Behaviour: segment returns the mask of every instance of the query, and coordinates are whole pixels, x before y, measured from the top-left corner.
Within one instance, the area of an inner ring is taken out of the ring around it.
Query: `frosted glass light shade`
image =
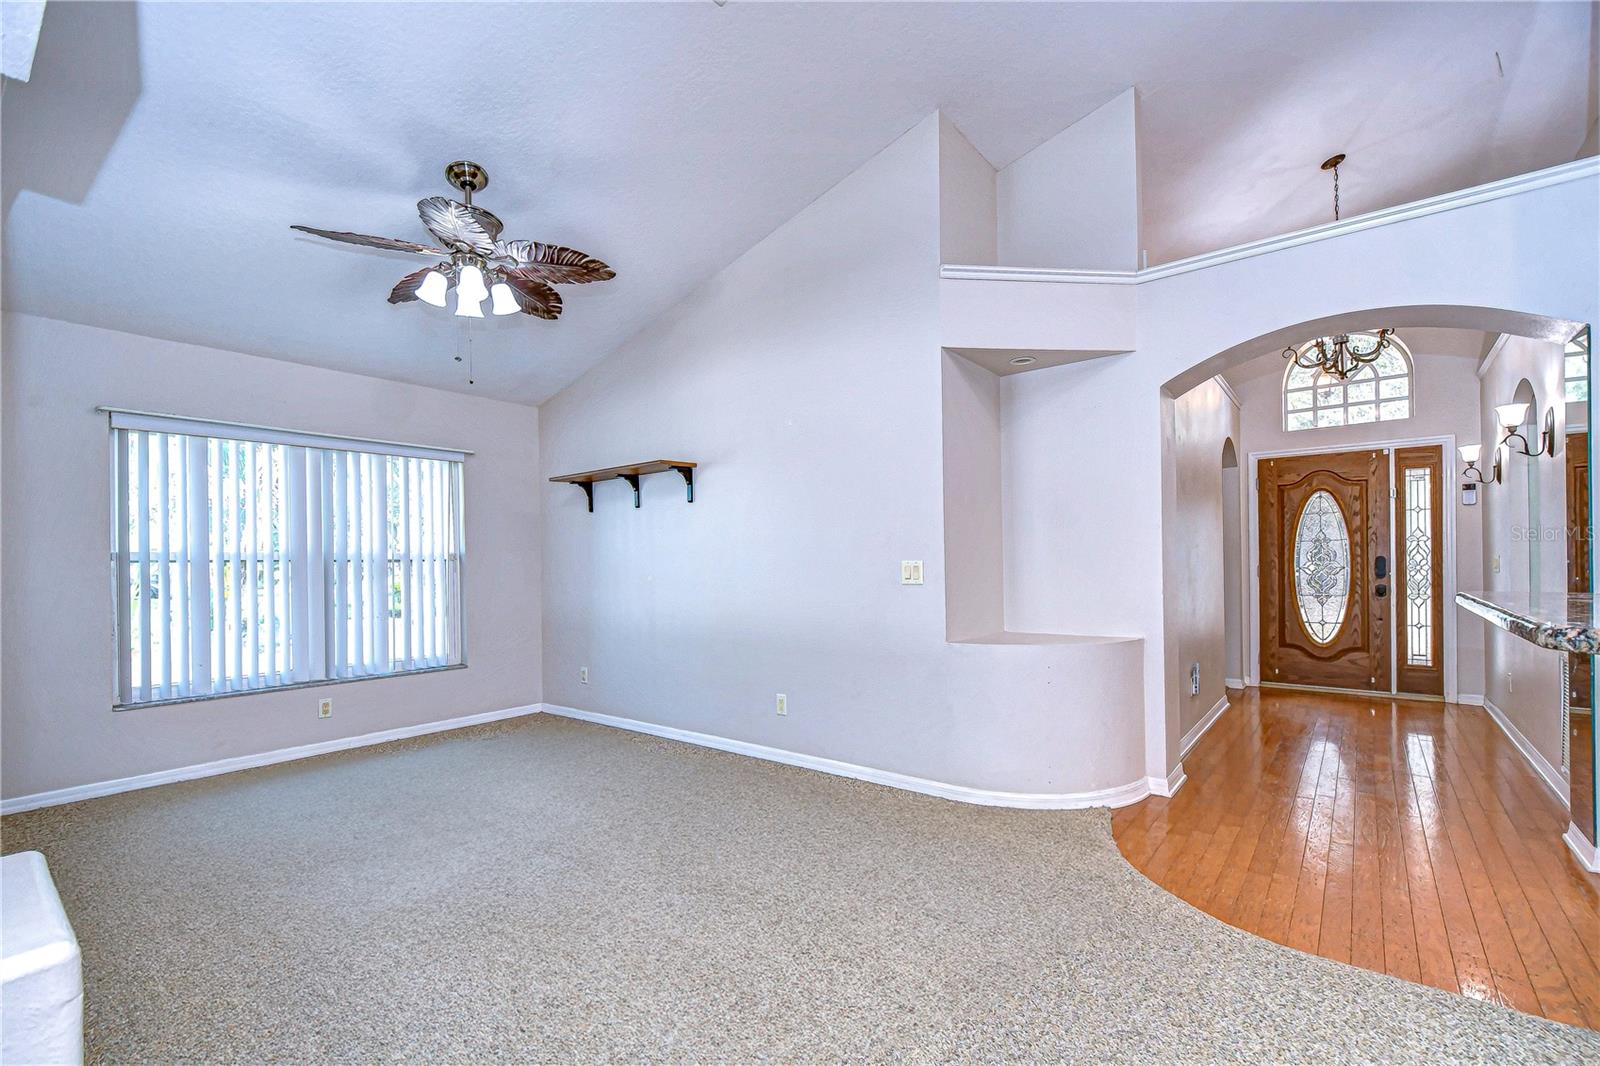
[[[417,298],[433,306],[441,308],[445,307],[448,288],[448,284],[443,274],[436,270],[431,270],[425,277],[423,281],[416,291]]]
[[[1482,448],[1481,444],[1475,444],[1461,446],[1458,450],[1462,461],[1469,464],[1476,463],[1480,457]]]
[[[489,296],[484,284],[482,272],[478,267],[469,264],[462,267],[456,289],[457,295],[457,306],[455,314],[460,317],[484,317],[480,304]]]
[[[1500,425],[1504,429],[1511,429],[1522,424],[1530,405],[1526,403],[1513,403],[1495,407],[1495,411]]]
[[[516,313],[520,308],[509,285],[500,281],[491,287],[492,307],[493,314],[498,316]]]

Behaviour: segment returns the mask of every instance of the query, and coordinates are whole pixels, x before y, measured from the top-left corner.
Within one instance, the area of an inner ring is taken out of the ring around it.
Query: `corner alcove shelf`
[[[593,487],[595,483],[615,479],[627,480],[633,490],[635,508],[640,507],[640,478],[652,473],[675,472],[683,477],[686,487],[687,501],[692,503],[694,499],[694,485],[693,476],[697,463],[686,461],[657,459],[643,462],[584,472],[554,476],[550,478],[550,482],[576,484],[586,492],[589,513],[594,511]]]

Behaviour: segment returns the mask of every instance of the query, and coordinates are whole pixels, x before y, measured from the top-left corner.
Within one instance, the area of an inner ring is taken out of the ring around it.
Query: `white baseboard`
[[[1244,679],[1238,678],[1225,678],[1225,687],[1232,689],[1242,689],[1248,687],[1247,683]]]
[[[1023,793],[996,791],[951,784],[807,754],[636,720],[547,703],[542,706],[545,713],[637,732],[686,743],[971,804],[1028,809],[1078,809],[1092,807],[1120,807],[1140,801],[1155,791],[1152,782],[1159,782],[1162,788],[1170,787],[1167,780],[1140,778],[1126,785],[1092,791],[1069,793]],[[1181,765],[1176,772],[1182,784]]]
[[[1165,778],[1153,777],[1146,778],[1146,784],[1150,794],[1170,798],[1186,783],[1187,777],[1181,762]]]
[[[1180,747],[1180,759],[1187,756],[1190,751],[1203,735],[1230,706],[1226,692],[1199,722],[1198,722],[1183,736]]]
[[[1484,706],[1485,702],[1485,697],[1481,694],[1470,694],[1462,693],[1457,695],[1453,701],[1448,701],[1459,705],[1478,706]]]
[[[1558,798],[1564,807],[1570,808],[1570,797],[1567,784],[1557,768],[1548,762],[1493,702],[1486,697],[1482,700],[1484,708],[1537,774]]]
[[[344,750],[462,728],[540,712],[542,704],[527,705],[248,755],[229,758],[167,770],[0,800],[0,814],[9,814],[84,800],[187,780],[212,776]]]
[[[1583,868],[1590,872],[1600,873],[1600,854],[1595,845],[1586,839],[1575,824],[1569,823],[1568,829],[1562,837]]]

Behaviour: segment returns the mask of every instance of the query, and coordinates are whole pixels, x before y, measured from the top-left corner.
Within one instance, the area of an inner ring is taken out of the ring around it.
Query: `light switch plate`
[[[318,714],[319,718],[327,718],[331,717],[332,711],[332,702],[331,698],[324,698],[319,701]]]
[[[923,570],[923,564],[921,560],[907,560],[901,562],[901,584],[906,585],[924,585]]]
[[[788,711],[786,694],[776,694],[775,707],[776,705],[776,714],[782,716],[786,716]]]

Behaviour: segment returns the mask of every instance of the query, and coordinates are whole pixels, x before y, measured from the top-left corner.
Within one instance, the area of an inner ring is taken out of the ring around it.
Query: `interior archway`
[[[1565,343],[1584,329],[1584,323],[1547,316],[1496,308],[1441,304],[1379,307],[1351,311],[1298,322],[1241,341],[1199,361],[1163,383],[1162,390],[1167,396],[1179,396],[1206,380],[1238,364],[1314,337],[1369,328],[1377,324],[1398,329],[1410,327],[1471,329],[1491,334],[1507,334],[1536,340]]]
[[[1173,472],[1163,486],[1162,517],[1168,536],[1191,538],[1194,506],[1179,506],[1189,487],[1183,481],[1184,465],[1173,450],[1193,441],[1185,432],[1184,398],[1192,394],[1210,396],[1214,378],[1245,407],[1262,397],[1221,376],[1222,372],[1256,362],[1250,373],[1268,376],[1265,368],[1282,350],[1318,336],[1389,326],[1423,335],[1430,330],[1472,331],[1483,344],[1482,350],[1462,344],[1452,369],[1462,381],[1451,401],[1461,407],[1447,445],[1444,433],[1422,419],[1360,427],[1368,436],[1351,433],[1350,451],[1385,451],[1391,486],[1405,484],[1406,462],[1421,461],[1410,453],[1428,444],[1443,463],[1433,468],[1432,478],[1440,493],[1433,511],[1432,536],[1449,539],[1460,559],[1433,563],[1433,573],[1448,572],[1460,591],[1555,588],[1565,572],[1553,562],[1561,548],[1544,544],[1551,526],[1552,484],[1563,472],[1565,460],[1552,461],[1550,453],[1513,456],[1497,445],[1500,434],[1493,407],[1512,402],[1529,405],[1515,427],[1536,454],[1541,447],[1548,412],[1554,410],[1555,450],[1559,457],[1567,415],[1559,366],[1562,345],[1585,328],[1580,322],[1492,307],[1440,304],[1368,308],[1308,319],[1240,340],[1199,360],[1161,384],[1163,420],[1162,429],[1163,467]],[[1537,778],[1549,779],[1520,738],[1536,736],[1534,728],[1517,722],[1515,702],[1529,704],[1553,721],[1557,716],[1561,678],[1545,651],[1463,614],[1459,623],[1454,591],[1447,586],[1435,594],[1434,603],[1442,603],[1447,616],[1439,628],[1476,631],[1489,628],[1488,642],[1504,636],[1505,648],[1480,647],[1483,673],[1497,675],[1485,680],[1511,689],[1514,674],[1515,700],[1503,700],[1511,725],[1499,714],[1465,706],[1502,698],[1491,686],[1462,688],[1444,698],[1456,705],[1446,709],[1435,695],[1430,703],[1403,695],[1426,690],[1400,687],[1393,695],[1387,686],[1363,697],[1302,691],[1270,693],[1267,689],[1250,689],[1243,699],[1232,693],[1237,710],[1228,712],[1200,745],[1184,734],[1183,759],[1188,775],[1211,796],[1242,794],[1271,785],[1255,775],[1275,745],[1302,743],[1332,778],[1362,780],[1373,771],[1363,760],[1362,746],[1399,744],[1411,760],[1398,771],[1441,780],[1452,776],[1462,789],[1474,789],[1483,765],[1465,765],[1443,745],[1446,728],[1453,737],[1471,736],[1481,750],[1524,765],[1533,786],[1525,790],[1530,800],[1547,801]],[[1315,939],[1303,942],[1288,915],[1299,907],[1298,899],[1265,905],[1246,888],[1232,894],[1224,904],[1210,886],[1196,895],[1180,888],[1174,891],[1242,929],[1383,971],[1383,960],[1364,963],[1346,953],[1319,951]],[[1240,418],[1240,433],[1217,441],[1212,452],[1224,495],[1231,476],[1248,486],[1255,477],[1258,454],[1286,455],[1294,448],[1307,453],[1335,452],[1341,448],[1326,436],[1277,444],[1284,451],[1260,453],[1250,418]],[[1458,444],[1482,443],[1486,468],[1498,450],[1507,474],[1505,482],[1480,488],[1470,499],[1460,493]],[[1198,656],[1188,651],[1198,643],[1193,633],[1169,628],[1166,640],[1179,644],[1177,656],[1168,655],[1168,723],[1182,711],[1189,663]],[[1335,867],[1341,860],[1340,891],[1347,890],[1356,874],[1347,859],[1336,859],[1337,848],[1325,850],[1320,876],[1335,878]],[[1243,597],[1247,618],[1255,585],[1249,553],[1252,537],[1246,523],[1239,584],[1252,590]],[[1179,589],[1187,556],[1181,551],[1168,556],[1167,596]],[[1316,780],[1318,799],[1305,792],[1303,805],[1322,808],[1310,821],[1328,817],[1336,801],[1321,794],[1327,780]],[[1401,566],[1401,526],[1395,525],[1386,541],[1388,562],[1397,575]],[[1536,834],[1543,840],[1560,838],[1546,821],[1518,825],[1515,831]],[[1271,418],[1284,418],[1281,364],[1274,383]],[[1460,548],[1458,522],[1484,525],[1464,552]],[[1549,737],[1538,735],[1533,745],[1548,763],[1559,765],[1559,756],[1551,755]],[[1249,735],[1265,738],[1252,757],[1233,738]],[[1388,588],[1397,625],[1402,606],[1397,576]],[[1208,812],[1213,824],[1224,824],[1235,815],[1223,812],[1223,802]],[[1234,637],[1230,621],[1222,636],[1232,671]],[[1290,714],[1275,710],[1269,719],[1267,706],[1273,696],[1294,707]],[[1393,523],[1404,522],[1405,490],[1394,504]],[[1440,394],[1437,389],[1424,394],[1435,416]],[[1176,801],[1165,809],[1169,826],[1178,822]],[[1475,566],[1484,573],[1474,585],[1462,576]],[[1526,370],[1533,362],[1544,368],[1554,360],[1555,373]],[[1457,676],[1456,660],[1445,658],[1446,676]],[[1497,523],[1497,539],[1492,541],[1486,526],[1491,516]],[[1319,703],[1342,701],[1345,706],[1327,712]],[[1283,740],[1297,729],[1305,730],[1299,742]],[[1314,852],[1305,833],[1299,840],[1309,855]],[[1169,605],[1167,618],[1188,616]],[[1139,855],[1129,852],[1131,862],[1145,870]],[[1249,516],[1249,500],[1240,502],[1239,512]],[[1151,877],[1164,884],[1160,863]],[[1355,427],[1339,426],[1328,430],[1330,435]],[[1471,401],[1469,410],[1461,400],[1468,389]],[[1233,587],[1229,582],[1222,592],[1230,600]],[[1382,772],[1386,776],[1395,765],[1391,758]],[[1393,649],[1401,648],[1399,635],[1393,635]],[[1348,825],[1332,834],[1336,843]],[[1314,769],[1302,781],[1319,778]],[[1419,369],[1416,382],[1428,383]],[[1514,741],[1516,748],[1497,747]],[[1234,777],[1218,776],[1219,768]]]

